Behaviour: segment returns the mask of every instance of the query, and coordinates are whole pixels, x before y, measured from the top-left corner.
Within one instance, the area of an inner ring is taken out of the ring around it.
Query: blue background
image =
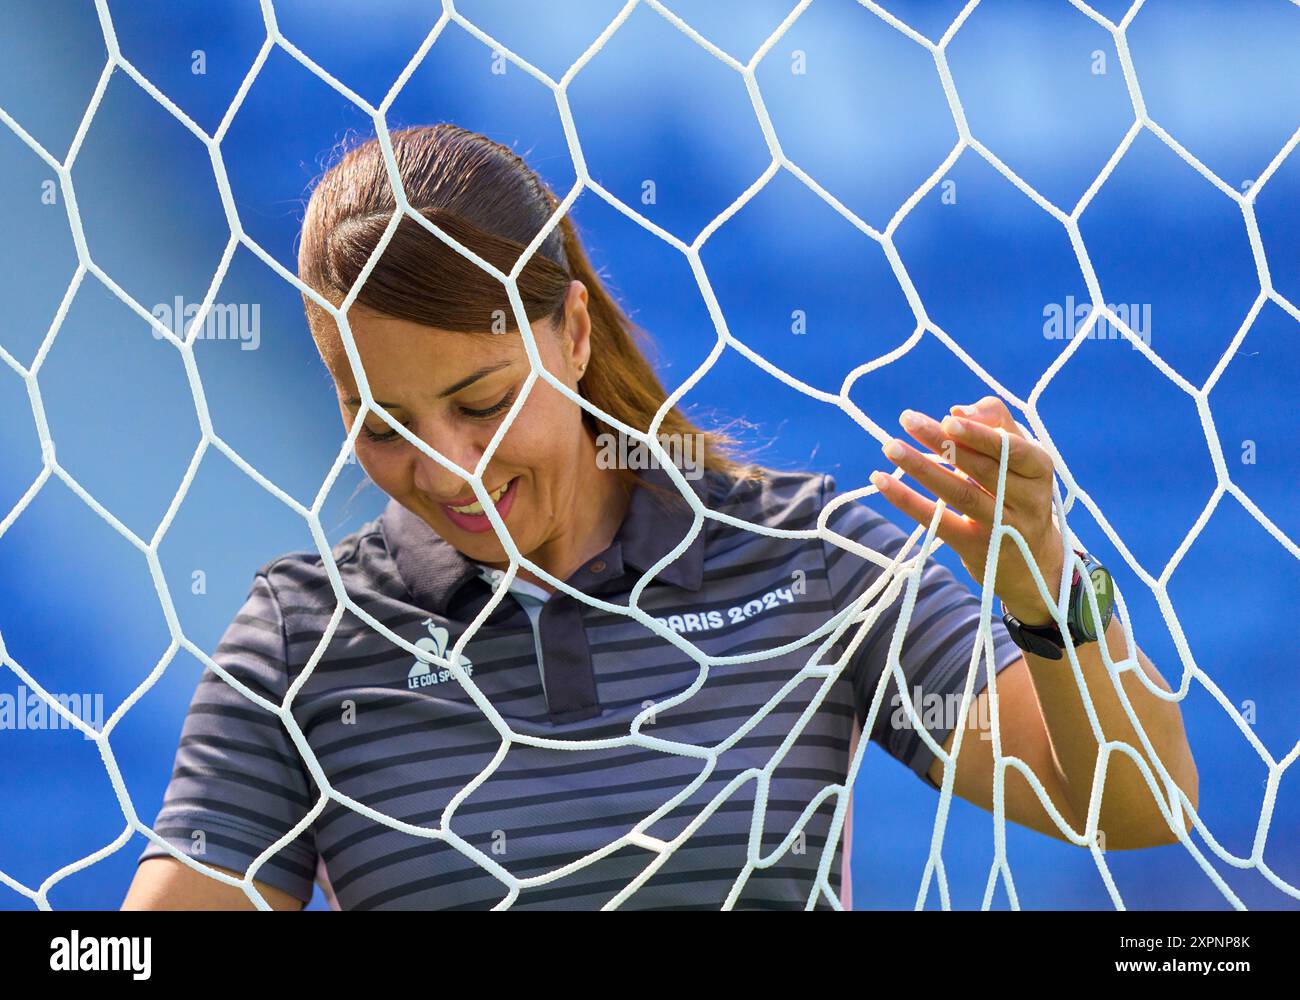
[[[1253,711],[1252,735],[1279,760],[1300,736],[1295,558],[1227,494],[1168,581],[1170,596],[1193,655],[1222,695],[1195,682],[1182,708],[1200,771],[1202,816],[1225,851],[1249,856],[1263,807],[1265,764],[1216,699]],[[947,156],[957,137],[930,54],[850,0],[817,0],[765,58],[757,77],[786,154],[867,222],[879,228]],[[571,105],[593,177],[687,243],[762,172],[769,158],[741,79],[649,9],[641,7],[571,85]],[[881,250],[784,170],[707,242],[702,256],[732,334],[794,376],[833,392],[851,368],[899,346],[915,323]],[[1150,308],[1150,346],[1192,384],[1205,383],[1260,289],[1240,210],[1150,133],[1142,132],[1081,219],[1106,301]],[[974,135],[1067,212],[1107,161],[1134,117],[1110,35],[1064,1],[982,3],[949,46],[951,68]],[[1045,306],[1088,296],[1065,230],[969,149],[949,170],[955,204],[930,191],[897,230],[897,248],[933,320],[1022,399],[1067,343],[1043,336]],[[81,284],[39,376],[59,461],[135,533],[154,534],[201,436],[179,354],[91,276]],[[53,477],[0,541],[0,626],[9,652],[54,692],[102,692],[107,714],[134,690],[166,649],[169,637],[143,557]],[[1217,481],[1194,402],[1123,339],[1086,341],[1044,392],[1040,410],[1061,453],[1141,566],[1157,577],[1205,507]],[[1150,0],[1128,32],[1149,113],[1232,187],[1258,177],[1300,124],[1300,8],[1283,0]],[[201,301],[229,234],[206,150],[121,70],[115,71],[71,173],[93,259],[142,304]],[[196,358],[216,429],[241,455],[303,504],[310,504],[343,439],[333,392],[308,336],[297,292],[241,247],[216,300],[260,304],[260,349],[200,340]],[[368,131],[368,118],[280,50],[272,52],[221,145],[241,221],[251,237],[291,270],[307,187],[348,129]],[[162,565],[186,635],[211,651],[264,561],[312,545],[305,524],[211,448],[161,546]],[[114,839],[124,822],[95,746],[73,732],[0,731],[0,869],[30,886]],[[1231,477],[1290,538],[1297,538],[1297,321],[1268,302],[1209,397]],[[518,149],[562,197],[575,177],[552,94],[516,66],[493,74],[491,50],[452,24],[395,101],[389,127],[453,120]],[[265,36],[257,3],[138,0],[109,4],[122,52],[206,131],[216,129]],[[71,0],[21,0],[0,12],[0,105],[60,160],[65,156],[107,56],[93,6]],[[0,345],[31,365],[77,265],[62,194],[49,206],[40,194],[53,172],[8,129],[0,128]],[[849,490],[885,464],[877,444],[846,416],[783,385],[730,351],[686,399],[701,421],[750,420],[744,442],[766,464],[831,472]],[[677,386],[710,351],[716,336],[685,258],[586,191],[574,211],[592,258],[636,320],[655,336],[664,382]],[[928,852],[936,795],[873,745],[855,790],[854,898],[858,907],[912,907]],[[435,3],[276,2],[284,34],[365,98],[378,102],[435,21]],[[199,663],[183,651],[117,729],[111,743],[137,810],[149,822],[158,808]],[[462,0],[462,13],[557,79],[621,7],[611,0],[546,3]],[[904,406],[935,414],[988,388],[930,333],[905,358],[856,382],[853,401],[891,433]],[[1090,854],[1008,824],[1008,858],[1024,908],[1111,906]],[[1225,908],[1228,904],[1182,846],[1106,856],[1130,908]],[[1276,290],[1300,303],[1300,153],[1282,164],[1257,200],[1260,230]],[[1175,687],[1183,669],[1154,597],[1080,503],[1069,523],[1115,573],[1141,645]],[[679,0],[669,6],[719,46],[744,62],[789,12],[791,0]],[[23,380],[0,364],[0,518],[16,504],[41,470],[39,445]],[[993,855],[992,816],[954,799],[944,851],[955,907],[979,906]],[[55,908],[118,906],[143,843],[139,836],[107,859],[58,883],[49,896]],[[1300,885],[1300,773],[1283,777],[1262,858],[1280,878]],[[322,522],[334,540],[375,515],[386,498],[351,465],[331,490]],[[1220,862],[1196,835],[1217,869],[1249,907],[1298,907],[1259,873]],[[937,39],[961,4],[897,1],[884,6]],[[28,900],[0,885],[0,907],[26,908]],[[1098,0],[1100,13],[1119,19],[1126,3]],[[641,205],[643,180],[656,181],[657,203]],[[872,497],[870,505],[910,528],[890,505]],[[807,333],[791,333],[793,311],[805,311]],[[193,571],[206,573],[206,594],[191,593]],[[791,72],[796,49],[805,52],[807,73]],[[190,72],[201,48],[207,73]]]

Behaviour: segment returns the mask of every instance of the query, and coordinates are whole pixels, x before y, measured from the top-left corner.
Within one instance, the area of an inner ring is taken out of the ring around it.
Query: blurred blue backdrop
[[[1216,693],[1195,682],[1182,707],[1200,770],[1202,816],[1225,851],[1248,857],[1265,804],[1266,766],[1218,701],[1250,713],[1253,738],[1280,760],[1300,738],[1296,559],[1228,494],[1168,580],[1179,623]],[[958,137],[930,54],[852,0],[816,0],[766,56],[757,78],[786,154],[865,221],[879,228],[945,159]],[[571,84],[572,109],[593,178],[687,242],[761,174],[770,158],[740,77],[642,6]],[[785,170],[707,242],[702,256],[733,335],[817,388],[836,391],[848,371],[904,342],[915,322],[882,251]],[[1260,290],[1241,210],[1145,130],[1082,216],[1081,229],[1107,302],[1130,307],[1151,347],[1194,386],[1211,376]],[[1065,230],[969,149],[899,226],[896,244],[931,318],[1010,391],[1024,398],[1068,342],[1044,336],[1045,311],[1088,296]],[[1062,0],[993,0],[977,7],[948,46],[953,77],[974,135],[1067,213],[1106,163],[1134,118],[1119,58],[1108,32]],[[117,517],[146,539],[158,529],[200,437],[180,356],[91,276],[79,286],[39,377],[59,461]],[[102,694],[105,718],[153,668],[169,640],[144,558],[55,478],[0,539],[0,626],[8,651],[53,691]],[[1194,402],[1122,338],[1084,342],[1042,395],[1041,412],[1064,457],[1140,565],[1157,577],[1205,508],[1217,481]],[[1285,0],[1149,0],[1127,32],[1149,114],[1228,184],[1240,190],[1261,174],[1300,124],[1300,9]],[[201,302],[229,235],[206,149],[120,69],[113,74],[71,173],[93,260],[143,305]],[[258,305],[256,340],[200,340],[196,357],[216,429],[251,465],[309,505],[343,439],[332,388],[306,331],[297,292],[241,247],[216,301]],[[307,188],[348,130],[369,131],[369,119],[278,48],[252,85],[221,146],[241,221],[249,235],[291,271]],[[314,547],[304,523],[211,449],[161,546],[162,564],[187,636],[209,652],[246,595],[255,569],[281,552]],[[124,823],[95,746],[72,732],[0,731],[0,870],[30,886],[113,840]],[[1230,476],[1281,529],[1297,539],[1299,327],[1281,307],[1266,303],[1209,396]],[[551,92],[456,25],[448,26],[393,106],[389,127],[452,120],[516,148],[562,196],[575,176]],[[256,0],[134,0],[107,5],[123,54],[206,131],[217,128],[266,35]],[[59,160],[66,156],[107,57],[99,21],[89,0],[11,0],[0,13],[0,105]],[[49,167],[8,129],[0,126],[0,203],[9,236],[0,242],[0,346],[31,365],[78,266],[63,196]],[[752,421],[746,441],[766,464],[831,472],[849,490],[885,463],[875,442],[839,411],[794,392],[730,351],[685,400],[699,419]],[[708,354],[716,335],[684,258],[587,191],[573,212],[592,256],[635,319],[656,337],[663,380],[677,386]],[[291,41],[368,100],[379,101],[437,19],[434,2],[276,0],[280,28]],[[912,907],[928,850],[936,795],[873,746],[855,791],[854,901],[860,908]],[[616,0],[460,0],[460,12],[557,79],[622,7]],[[183,652],[116,730],[112,745],[138,813],[153,819],[200,664]],[[852,399],[891,434],[904,406],[937,414],[988,389],[940,340],[928,333],[905,358],[856,381]],[[1090,854],[1008,824],[1008,854],[1022,907],[1105,908],[1111,904]],[[1179,846],[1107,856],[1130,908],[1227,908],[1227,902],[1186,851]],[[1300,303],[1300,153],[1283,161],[1257,199],[1259,227],[1275,289]],[[791,10],[792,0],[668,0],[672,10],[744,63]],[[1175,687],[1183,668],[1153,596],[1081,504],[1070,525],[1115,572],[1141,645]],[[39,443],[24,382],[0,364],[0,518],[41,472]],[[979,906],[993,855],[992,816],[955,799],[944,850],[954,907]],[[117,907],[143,843],[141,838],[51,890],[54,907]],[[1282,778],[1262,859],[1280,879],[1300,885],[1300,776],[1294,767]],[[323,520],[333,540],[377,514],[386,498],[352,464],[332,489]],[[1225,864],[1201,847],[1248,907],[1298,907],[1261,874]],[[934,40],[961,10],[957,0],[882,4]],[[0,907],[26,908],[27,899],[0,885]],[[1097,0],[1096,10],[1118,21],[1128,4]],[[19,678],[5,670],[0,693],[18,694]],[[655,204],[641,203],[644,180],[655,181]],[[910,529],[888,503],[869,504]]]

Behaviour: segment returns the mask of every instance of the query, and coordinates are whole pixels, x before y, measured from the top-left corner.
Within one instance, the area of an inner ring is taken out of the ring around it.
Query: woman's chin
[[[495,563],[508,564],[510,558],[503,544],[492,530],[478,534],[471,534],[460,532],[447,536],[447,540],[452,541],[461,553],[474,561],[489,564]],[[511,533],[511,539],[522,554],[529,550],[520,544],[521,540]]]

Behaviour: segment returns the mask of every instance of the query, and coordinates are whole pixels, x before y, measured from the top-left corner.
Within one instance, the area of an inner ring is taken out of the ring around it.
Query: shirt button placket
[[[545,602],[538,620],[546,691],[552,722],[559,723],[576,721],[594,717],[600,714],[595,678],[581,610],[578,601],[566,594],[556,593]]]

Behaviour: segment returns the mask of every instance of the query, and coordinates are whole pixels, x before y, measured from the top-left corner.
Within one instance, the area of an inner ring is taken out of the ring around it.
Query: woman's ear
[[[587,290],[581,281],[575,279],[570,282],[566,296],[564,341],[569,355],[569,361],[575,370],[583,369],[590,363],[591,341],[591,326],[590,315],[587,310],[588,294]]]

